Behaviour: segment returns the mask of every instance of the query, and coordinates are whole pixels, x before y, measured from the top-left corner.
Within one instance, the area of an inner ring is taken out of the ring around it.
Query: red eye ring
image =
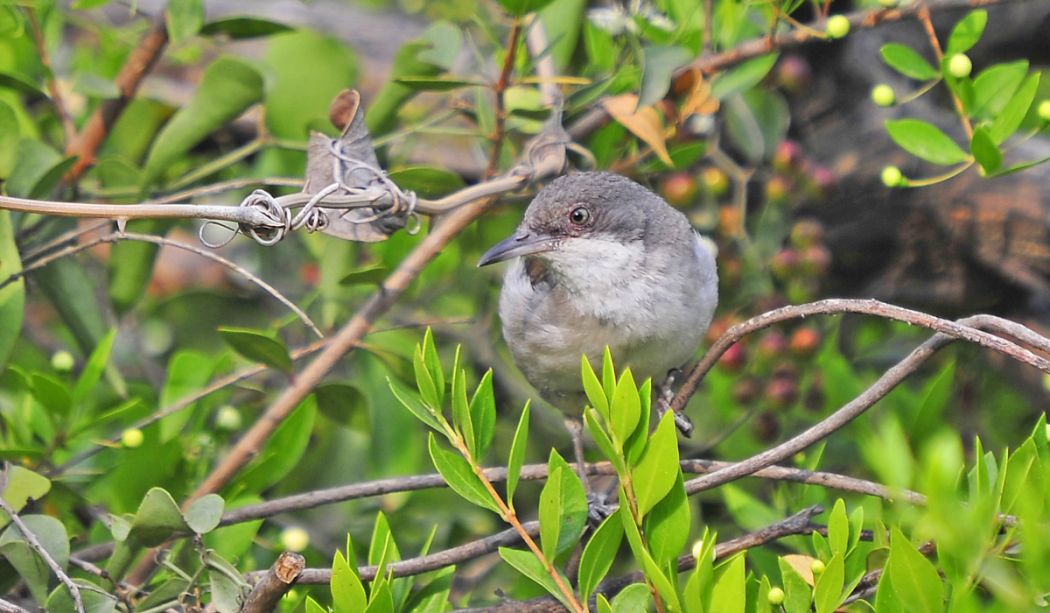
[[[580,206],[571,210],[569,214],[569,220],[573,225],[582,226],[588,224],[591,219],[591,213],[586,207]]]

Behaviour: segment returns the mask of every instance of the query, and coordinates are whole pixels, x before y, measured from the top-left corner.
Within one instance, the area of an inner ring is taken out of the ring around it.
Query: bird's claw
[[[604,494],[591,491],[587,493],[588,515],[588,521],[591,526],[595,528],[599,525],[616,510],[615,506],[609,504]]]
[[[682,372],[678,369],[671,369],[667,374],[664,381],[660,387],[660,391],[657,400],[657,414],[660,419],[669,410],[673,412],[673,417],[677,428],[686,438],[691,437],[694,427],[690,419],[681,411],[673,410],[672,403],[674,396],[674,386],[678,377]]]

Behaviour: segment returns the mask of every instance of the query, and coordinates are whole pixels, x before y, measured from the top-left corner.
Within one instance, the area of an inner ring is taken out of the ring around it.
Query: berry
[[[723,368],[731,372],[738,371],[744,367],[747,358],[745,346],[740,342],[736,342],[727,349],[718,360],[719,365]]]
[[[670,175],[665,178],[661,185],[661,194],[670,204],[677,207],[681,207],[692,204],[698,192],[698,186],[696,180],[688,174],[683,172],[679,172]]]
[[[739,207],[728,205],[719,208],[719,230],[722,235],[727,236],[737,236],[743,233],[743,220]]]
[[[702,540],[698,540],[692,545],[691,552],[695,560],[699,563],[703,550],[704,543]]]
[[[765,398],[767,402],[775,408],[785,408],[791,406],[798,400],[799,392],[797,384],[793,379],[786,377],[775,377],[767,386],[765,393]]]
[[[826,25],[826,34],[831,38],[836,39],[845,37],[849,33],[851,25],[847,17],[840,15],[835,15],[828,18]]]
[[[1038,116],[1041,120],[1050,122],[1050,98],[1045,100],[1041,101],[1037,108],[1037,112]]]
[[[755,379],[750,377],[745,377],[740,380],[734,385],[732,393],[733,398],[740,406],[747,406],[753,403],[757,398],[761,391],[759,382]]]
[[[803,158],[801,146],[795,141],[789,140],[785,140],[778,144],[772,158],[772,164],[775,169],[782,172],[786,172],[795,170]]]
[[[791,351],[795,356],[803,358],[813,355],[820,346],[822,341],[821,333],[812,328],[808,327],[800,327],[794,331],[790,339],[789,346]]]
[[[72,370],[75,364],[74,356],[68,351],[64,350],[58,350],[51,357],[51,365],[54,370],[58,372],[68,372]]]
[[[788,180],[781,176],[777,175],[770,178],[766,185],[766,198],[768,203],[773,204],[781,204],[786,201],[790,190],[790,186]]]
[[[830,251],[822,245],[814,244],[804,249],[800,255],[800,264],[799,268],[804,274],[817,277],[822,276],[826,273],[830,266],[832,257]]]
[[[798,55],[789,55],[784,57],[778,64],[776,72],[776,79],[779,85],[785,90],[793,94],[801,93],[808,88],[812,78],[812,71],[809,63]]]
[[[121,441],[124,446],[128,448],[138,448],[144,443],[144,434],[140,429],[132,428],[133,429],[128,429],[123,432],[121,437]]]
[[[948,63],[948,73],[952,76],[958,78],[964,78],[969,76],[972,70],[972,63],[969,57],[961,52],[950,57]]]
[[[884,107],[892,106],[896,102],[895,93],[892,87],[886,84],[877,84],[871,91],[871,98],[876,105]]]
[[[898,187],[903,185],[904,179],[902,172],[895,166],[885,166],[881,173],[881,179],[884,185],[888,187]]]
[[[703,185],[711,195],[717,198],[725,195],[729,189],[729,180],[726,174],[720,169],[712,166],[704,168],[701,172],[700,178]]]
[[[795,223],[791,228],[789,240],[790,244],[797,249],[804,249],[812,245],[818,244],[823,241],[824,233],[824,226],[818,221],[811,219],[804,219]]]
[[[784,248],[775,254],[771,259],[769,263],[770,269],[773,275],[779,279],[786,279],[795,273],[798,268],[799,262],[799,255],[796,250],[789,248]]]
[[[758,358],[766,361],[770,361],[783,355],[786,351],[788,347],[787,339],[783,334],[778,331],[773,330],[763,334],[756,348],[756,353]]]
[[[286,550],[294,552],[302,552],[309,544],[309,534],[303,528],[297,527],[289,527],[282,530],[280,537],[280,542],[282,547]]]
[[[822,561],[814,559],[810,566],[811,570],[814,575],[819,575],[823,573],[826,569],[825,565]]]
[[[215,419],[215,425],[218,429],[228,431],[235,431],[240,429],[242,425],[242,418],[240,412],[234,407],[230,405],[224,405],[219,410]]]
[[[809,174],[809,179],[813,187],[816,187],[816,196],[821,197],[825,197],[832,193],[837,181],[837,177],[832,170],[825,166],[819,165],[815,165]]]
[[[772,587],[767,594],[767,600],[771,605],[778,606],[784,602],[785,598],[785,593],[783,589],[779,587]]]

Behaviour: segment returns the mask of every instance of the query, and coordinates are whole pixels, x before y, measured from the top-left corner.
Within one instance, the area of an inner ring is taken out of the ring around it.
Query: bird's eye
[[[569,215],[570,221],[575,225],[585,225],[590,221],[591,215],[589,210],[584,207],[577,207],[572,210]]]

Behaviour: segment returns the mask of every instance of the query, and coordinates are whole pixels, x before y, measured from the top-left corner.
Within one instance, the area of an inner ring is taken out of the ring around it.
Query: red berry
[[[764,361],[771,361],[783,355],[786,351],[788,347],[788,342],[786,337],[780,332],[775,330],[771,330],[762,335],[756,348],[756,353],[759,358]]]
[[[740,370],[745,366],[747,358],[746,349],[741,342],[737,342],[732,345],[723,353],[718,362],[721,367],[731,372],[735,372]]]
[[[796,356],[802,358],[811,356],[820,348],[822,341],[822,336],[818,331],[810,327],[800,327],[795,330],[791,336],[789,345],[792,353]]]
[[[739,207],[731,205],[726,205],[719,208],[719,232],[724,236],[739,236],[743,231],[743,219]]]
[[[774,169],[782,172],[786,172],[796,170],[799,166],[803,157],[801,146],[796,141],[790,140],[785,140],[778,144],[772,158],[772,164]]]
[[[698,192],[698,186],[696,180],[691,176],[684,172],[679,172],[668,175],[662,182],[661,187],[661,193],[667,202],[677,207],[681,207],[689,205],[693,203]]]
[[[765,392],[765,398],[769,404],[776,408],[785,408],[792,405],[797,401],[799,393],[798,387],[795,381],[789,378],[779,377],[775,377],[767,386]]]

